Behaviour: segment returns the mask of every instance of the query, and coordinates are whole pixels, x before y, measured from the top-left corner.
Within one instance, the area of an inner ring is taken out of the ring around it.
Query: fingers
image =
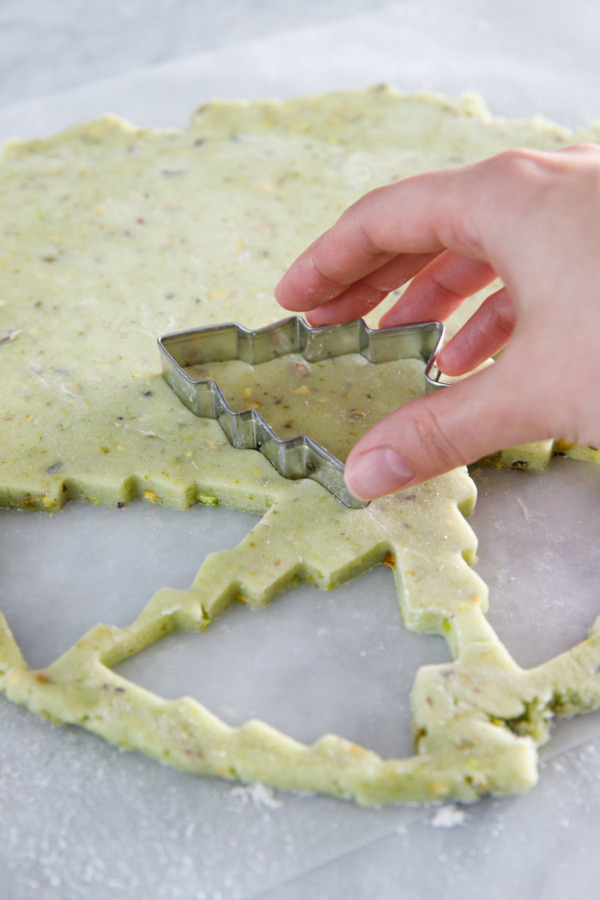
[[[434,254],[416,254],[414,255],[402,255],[395,257],[379,269],[350,286],[339,295],[310,311],[307,317],[311,325],[316,326],[345,322],[364,316],[377,305],[393,290],[403,285],[434,258]]]
[[[441,371],[450,376],[463,375],[476,368],[507,345],[514,330],[516,319],[516,311],[508,290],[503,288],[489,296],[455,336],[451,339],[438,356],[436,362]]]
[[[599,150],[592,145],[578,145],[568,150],[551,153],[529,150],[512,150],[471,165],[418,175],[370,192],[348,209],[331,229],[319,238],[295,262],[281,280],[274,293],[281,305],[294,311],[307,311],[340,298],[340,304],[329,307],[327,318],[330,322],[334,312],[349,318],[342,295],[355,312],[369,310],[392,288],[404,283],[404,272],[412,265],[406,260],[410,255],[437,254],[448,249],[459,256],[482,261],[492,258],[497,272],[509,283],[507,276],[515,267],[515,257],[522,261],[525,256],[522,234],[548,229],[549,213],[558,216],[559,225],[570,220],[563,215],[565,202],[571,209],[572,203],[553,188],[557,174],[569,175],[562,178],[573,196],[582,189],[595,211],[595,202],[590,201],[590,185],[597,177]],[[398,315],[402,321],[427,318],[407,305]],[[557,227],[556,241],[562,246],[562,229]],[[398,272],[396,284],[386,276]],[[372,274],[382,272],[382,284]],[[352,288],[362,281],[365,289]],[[386,317],[385,324],[393,323]]]
[[[496,364],[454,386],[413,401],[382,420],[356,445],[345,464],[349,490],[367,500],[430,478],[504,447],[557,434],[566,440],[599,444],[600,396],[584,387],[595,380],[594,337],[600,317],[598,298],[600,227],[600,150],[590,145],[553,153],[514,149],[473,165],[415,176],[366,194],[297,260],[275,289],[278,301],[291,310],[309,311],[312,324],[349,320],[377,305],[389,291],[413,277],[401,301],[381,319],[384,326],[448,317],[465,298],[491,282],[497,273],[506,287],[492,295],[440,355],[437,363],[447,374],[463,374],[508,344]]]
[[[359,498],[369,500],[421,482],[461,465],[470,463],[499,449],[535,439],[549,437],[537,414],[540,404],[523,399],[523,385],[528,383],[524,373],[518,378],[505,374],[510,370],[499,363],[453,386],[414,400],[384,418],[355,445],[346,462],[345,475],[349,490]]]
[[[345,220],[354,217],[355,206],[368,202],[369,194],[348,209],[331,229],[323,234],[299,256],[275,288],[275,297],[284,308],[294,311],[308,311],[339,296],[355,282],[381,268],[396,257],[396,253],[376,247],[361,229],[358,215],[355,231],[351,236],[356,255],[354,262],[347,241],[351,234]]]
[[[401,298],[381,319],[379,327],[388,327],[426,321],[444,321],[460,306],[464,299],[485,287],[497,277],[494,269],[485,261],[473,260],[449,251],[444,251],[417,273]]]
[[[482,258],[482,252],[468,225],[472,207],[478,205],[476,190],[478,178],[471,173],[475,166],[418,175],[368,193],[346,211],[332,228],[313,243],[296,261],[280,281],[274,293],[281,305],[294,311],[306,311],[339,297],[351,286],[385,267],[396,258],[419,254],[436,255],[446,247],[466,256]],[[397,263],[400,270],[411,265],[405,260]]]

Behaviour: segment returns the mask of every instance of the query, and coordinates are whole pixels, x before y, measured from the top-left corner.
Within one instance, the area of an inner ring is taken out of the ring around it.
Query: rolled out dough
[[[57,511],[69,498],[117,506],[137,497],[183,509],[197,502],[229,505],[265,515],[235,550],[206,557],[189,591],[160,590],[128,628],[99,624],[45,670],[29,670],[3,617],[0,635],[0,687],[11,700],[55,721],[80,725],[123,747],[134,748],[187,771],[331,793],[370,803],[456,799],[470,801],[489,791],[504,794],[525,790],[536,781],[537,746],[547,738],[551,717],[594,709],[600,704],[598,627],[579,646],[533,670],[523,671],[510,657],[485,618],[487,588],[471,568],[477,540],[465,520],[475,501],[474,485],[464,469],[354,511],[344,507],[313,481],[287,482],[255,451],[234,451],[215,422],[197,419],[179,403],[160,377],[156,335],[220,321],[237,321],[253,329],[282,317],[271,290],[289,262],[351,202],[373,186],[429,169],[468,162],[516,145],[553,149],[579,139],[599,139],[593,130],[574,135],[545,121],[513,122],[491,118],[477,97],[455,102],[432,95],[403,96],[385,88],[279,102],[214,102],[198,110],[186,132],[148,132],[108,116],[46,139],[8,144],[0,172],[0,382],[4,388],[0,427],[0,504]],[[115,674],[113,666],[174,629],[203,630],[235,599],[259,608],[300,580],[329,588],[381,562],[393,566],[405,627],[445,636],[454,662],[420,669],[413,688],[415,753],[410,759],[385,759],[334,734],[305,747],[258,720],[233,729],[190,697],[168,702]],[[494,462],[543,467],[552,451],[549,443],[518,449]],[[477,297],[460,312],[463,319],[482,298]]]

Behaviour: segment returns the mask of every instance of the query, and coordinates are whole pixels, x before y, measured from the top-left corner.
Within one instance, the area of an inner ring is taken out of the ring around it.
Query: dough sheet
[[[537,779],[537,747],[547,739],[552,718],[595,709],[600,702],[598,627],[582,645],[530,671],[516,665],[486,620],[487,588],[471,568],[477,539],[465,519],[475,503],[474,484],[463,469],[356,510],[347,509],[313,481],[286,482],[258,452],[233,450],[215,421],[195,418],[177,399],[159,375],[158,334],[229,320],[255,329],[282,317],[271,290],[291,260],[351,202],[371,187],[432,168],[466,163],[516,145],[553,149],[579,139],[598,140],[593,128],[575,135],[545,121],[513,122],[491,118],[477,97],[454,102],[432,95],[402,96],[385,87],[281,102],[214,102],[197,110],[187,131],[149,132],[108,116],[45,139],[7,144],[0,173],[0,381],[4,387],[0,424],[0,505],[57,511],[70,499],[121,506],[138,497],[182,509],[198,503],[232,506],[264,515],[236,549],[206,556],[189,591],[159,590],[129,627],[99,624],[43,671],[29,668],[4,618],[0,635],[0,687],[10,699],[55,722],[77,724],[123,747],[138,750],[186,771],[334,794],[367,803],[473,800],[485,793],[510,794],[528,789]],[[420,668],[412,690],[415,754],[408,759],[386,759],[337,735],[326,735],[308,747],[255,720],[233,729],[192,698],[165,700],[118,675],[113,667],[173,630],[203,631],[234,601],[260,608],[301,580],[328,590],[380,563],[392,567],[405,627],[445,637],[452,654],[451,663]],[[552,441],[498,453],[492,463],[539,470],[549,463]],[[296,410],[305,409],[306,393],[318,408],[318,385],[294,393]],[[402,380],[405,399],[420,392],[418,371]],[[365,426],[362,406],[351,396],[345,416]],[[449,324],[454,331],[482,298],[477,296]],[[594,456],[594,450],[559,445],[560,453]],[[243,383],[253,400],[257,383]]]

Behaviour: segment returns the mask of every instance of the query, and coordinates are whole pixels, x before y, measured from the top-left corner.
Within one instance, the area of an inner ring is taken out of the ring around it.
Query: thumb
[[[419,483],[462,465],[471,463],[490,453],[524,442],[544,439],[551,436],[535,413],[540,407],[523,389],[524,376],[507,378],[506,368],[499,362],[456,384],[412,401],[385,417],[358,442],[349,454],[345,467],[345,481],[351,493],[364,500],[370,500]]]

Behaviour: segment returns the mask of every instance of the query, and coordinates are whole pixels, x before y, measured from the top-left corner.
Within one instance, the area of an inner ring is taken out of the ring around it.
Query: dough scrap
[[[233,506],[265,515],[235,550],[207,556],[189,591],[160,590],[128,628],[99,624],[45,670],[28,668],[3,616],[0,633],[0,687],[10,699],[54,721],[78,724],[123,747],[134,748],[187,771],[352,797],[362,803],[473,800],[490,791],[503,795],[528,789],[537,779],[537,746],[547,739],[551,719],[599,707],[600,622],[580,646],[527,672],[513,661],[485,618],[487,588],[471,568],[477,540],[465,520],[475,501],[474,485],[464,469],[354,511],[345,508],[314,482],[286,482],[258,452],[233,450],[214,421],[199,420],[181,405],[161,379],[155,341],[157,334],[227,320],[258,328],[282,316],[270,292],[288,262],[345,207],[370,187],[424,170],[471,161],[516,145],[553,149],[576,140],[599,140],[597,129],[574,134],[544,121],[512,122],[491,118],[475,97],[457,103],[432,95],[406,96],[381,88],[276,103],[215,102],[198,110],[186,132],[146,132],[109,116],[45,139],[8,144],[0,174],[0,376],[5,398],[0,424],[0,504],[57,511],[69,498],[118,506],[138,497],[182,509],[199,502]],[[390,761],[333,734],[305,746],[258,721],[231,728],[190,697],[168,702],[114,673],[116,664],[174,630],[202,631],[235,599],[260,608],[299,580],[330,588],[384,561],[393,567],[405,627],[444,636],[454,661],[419,669],[413,689],[415,755]],[[494,462],[522,467],[547,465],[553,445],[547,442],[499,455]],[[482,296],[465,306],[450,326],[456,329]],[[560,446],[559,451],[577,455],[582,448]]]

